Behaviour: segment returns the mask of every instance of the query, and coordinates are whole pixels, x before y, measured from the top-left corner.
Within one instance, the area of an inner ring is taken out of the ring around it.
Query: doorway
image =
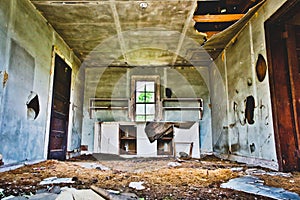
[[[279,167],[279,171],[300,171],[300,19],[300,15],[296,13],[300,10],[300,3],[296,0],[292,0],[283,5],[265,24],[269,70],[272,106],[277,155]]]
[[[50,130],[48,152],[48,159],[66,160],[67,143],[68,129],[69,113],[70,97],[71,75],[71,68],[67,65],[65,61],[57,55],[55,55],[54,77],[52,98],[52,102],[50,122]]]

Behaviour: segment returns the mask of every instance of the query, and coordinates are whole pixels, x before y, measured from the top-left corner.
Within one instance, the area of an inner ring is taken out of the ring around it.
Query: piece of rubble
[[[181,159],[188,159],[189,157],[189,155],[185,152],[179,152],[179,155]]]
[[[92,190],[90,189],[84,189],[78,190],[74,188],[62,188],[62,193],[57,196],[56,200],[104,200],[106,199],[100,196]]]
[[[5,189],[0,188],[0,200],[3,196],[4,198],[4,192],[3,194],[4,190]]]
[[[183,165],[181,163],[175,162],[169,162],[168,165],[170,167],[177,167]]]
[[[137,190],[144,190],[145,188],[142,184],[145,182],[130,182],[129,187],[133,188]]]
[[[60,178],[54,177],[50,177],[45,179],[38,184],[43,185],[48,185],[55,184],[68,183],[72,183],[76,182],[71,179],[73,178]]]
[[[75,164],[80,166],[84,168],[91,169],[96,169],[106,171],[110,170],[111,169],[107,167],[98,163],[84,162],[77,162],[79,163],[75,163]]]
[[[135,200],[139,199],[137,195],[133,193],[121,193],[118,191],[110,190],[106,190],[95,186],[91,186],[91,189],[102,197],[106,199],[113,200]]]
[[[243,167],[234,167],[230,169],[232,172],[239,172],[243,171]]]
[[[230,180],[226,183],[221,184],[221,188],[227,188],[252,194],[259,195],[275,199],[287,199],[300,200],[300,196],[296,193],[287,191],[281,188],[272,187],[265,185],[264,186],[264,181],[254,176],[248,176],[250,175],[242,177],[236,178]]]
[[[277,172],[266,172],[265,170],[253,168],[252,169],[248,169],[245,171],[247,175],[263,175],[278,176],[285,177],[289,178],[293,176],[292,175],[291,173]]]
[[[47,190],[51,193],[58,194],[62,193],[61,192],[61,188],[58,186],[56,185],[51,187]]]

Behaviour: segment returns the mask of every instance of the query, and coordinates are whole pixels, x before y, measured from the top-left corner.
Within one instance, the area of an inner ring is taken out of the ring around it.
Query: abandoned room
[[[292,0],[135,0],[0,0],[0,199],[205,199],[300,199],[300,0]]]

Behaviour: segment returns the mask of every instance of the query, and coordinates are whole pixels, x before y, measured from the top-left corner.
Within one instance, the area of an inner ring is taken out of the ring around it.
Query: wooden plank
[[[245,15],[243,14],[218,14],[216,15],[195,15],[193,18],[195,22],[209,23],[220,22],[231,22],[236,21],[243,17]]]

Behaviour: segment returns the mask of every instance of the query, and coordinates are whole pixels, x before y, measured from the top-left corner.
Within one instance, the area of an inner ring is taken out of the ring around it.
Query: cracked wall
[[[2,0],[0,3],[0,78],[1,82],[0,93],[0,154],[2,154],[4,165],[27,161],[32,161],[45,159],[47,155],[47,140],[48,134],[47,123],[49,120],[49,114],[48,109],[50,105],[50,99],[49,92],[52,86],[51,81],[51,70],[53,46],[57,47],[62,55],[72,64],[74,76],[76,76],[80,63],[57,33],[52,29],[28,1],[24,0]],[[73,113],[73,131],[69,132],[69,137],[73,144],[68,146],[70,150],[81,147],[76,141],[80,141],[81,136],[75,136],[81,132],[81,119],[76,109]],[[38,95],[38,102],[33,103],[29,100],[32,93]],[[73,82],[72,93],[76,97],[78,87]],[[76,98],[76,106],[81,107],[82,102],[81,98]]]
[[[221,155],[231,159],[249,163],[253,163],[275,169],[278,169],[277,159],[273,126],[272,110],[268,74],[264,77],[260,72],[257,76],[257,65],[262,65],[262,56],[266,62],[266,51],[264,23],[284,2],[274,1],[267,1],[254,15],[241,31],[233,38],[222,53],[211,67],[210,73],[211,81],[212,120],[213,142],[214,151]]]

